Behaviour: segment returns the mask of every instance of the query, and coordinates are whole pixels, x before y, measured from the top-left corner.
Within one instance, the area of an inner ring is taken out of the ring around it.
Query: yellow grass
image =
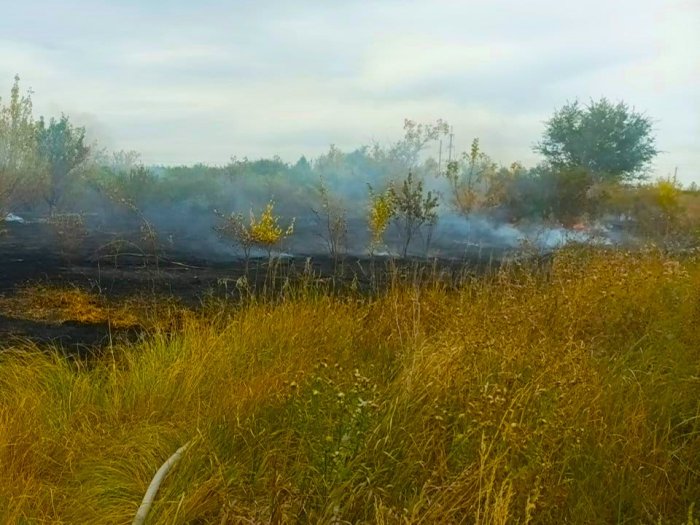
[[[240,309],[222,305],[186,319],[175,334],[157,330],[141,344],[116,347],[97,362],[77,363],[26,348],[0,355],[0,522],[130,523],[155,471],[181,444],[194,443],[160,488],[149,521],[155,523],[692,523],[700,484],[700,261],[674,260],[653,252],[637,253],[573,250],[558,254],[548,274],[515,268],[450,291],[437,283],[420,286],[403,283],[374,299],[308,293],[275,303],[252,300]]]
[[[68,321],[92,324],[108,323],[114,328],[126,328],[138,325],[152,325],[156,320],[152,314],[156,307],[169,311],[177,307],[176,301],[143,297],[133,297],[126,299],[108,301],[106,297],[77,287],[46,285],[28,285],[18,289],[15,293],[0,297],[0,313],[12,317],[56,324]]]

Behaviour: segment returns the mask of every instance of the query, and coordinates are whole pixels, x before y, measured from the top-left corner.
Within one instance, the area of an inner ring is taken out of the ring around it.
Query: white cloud
[[[162,65],[179,64],[187,64],[203,62],[208,62],[213,63],[226,61],[230,54],[224,48],[216,46],[196,44],[190,45],[180,42],[165,46],[156,46],[144,49],[144,48],[131,45],[131,49],[125,50],[122,54],[122,59],[126,66],[140,66],[149,67]]]
[[[483,5],[447,0],[388,0],[334,3],[269,1],[123,2],[72,0],[59,5],[48,0],[31,0],[6,11],[0,21],[0,95],[7,93],[15,72],[33,89],[37,113],[56,114],[62,110],[96,129],[108,147],[140,150],[146,161],[166,163],[225,162],[231,155],[266,156],[278,154],[292,161],[301,154],[316,155],[333,143],[348,148],[373,140],[397,139],[404,117],[422,120],[446,119],[454,124],[459,147],[466,147],[473,136],[481,136],[483,146],[501,161],[537,161],[530,148],[541,132],[543,120],[568,99],[604,96],[625,100],[656,119],[659,144],[666,152],[656,165],[663,175],[678,165],[683,180],[700,180],[699,123],[700,6],[694,1],[642,0],[571,2],[496,0]]]
[[[438,41],[419,37],[404,37],[380,42],[369,51],[362,76],[363,84],[375,90],[389,88],[406,83],[410,84],[432,78],[458,75],[467,72],[471,75],[491,74],[495,68],[505,68],[519,59],[523,59],[522,52],[517,46],[503,43],[470,45],[457,41]]]

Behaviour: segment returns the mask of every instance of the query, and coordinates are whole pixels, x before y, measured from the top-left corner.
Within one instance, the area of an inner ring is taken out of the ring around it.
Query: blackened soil
[[[142,330],[138,327],[114,329],[106,323],[83,323],[75,321],[66,321],[59,324],[55,324],[16,318],[0,315],[0,349],[7,345],[21,345],[28,342],[41,346],[49,345],[53,348],[60,348],[70,355],[89,356],[111,344],[126,341],[134,341],[138,339]]]
[[[307,279],[336,292],[351,289],[372,294],[397,278],[416,280],[439,277],[453,283],[466,273],[479,273],[498,266],[504,253],[496,249],[475,251],[462,258],[433,260],[348,257],[338,260],[322,255],[286,257],[270,261],[266,258],[254,258],[247,262],[241,258],[211,260],[160,247],[155,250],[128,236],[94,231],[74,244],[60,242],[46,224],[38,223],[24,224],[4,223],[5,232],[0,235],[0,294],[7,295],[23,285],[38,283],[56,285],[75,286],[113,298],[147,294],[174,296],[185,304],[196,308],[205,297],[231,297],[243,293],[279,293],[288,284]],[[134,337],[138,330],[113,331],[105,324],[64,323],[57,325],[0,316],[0,345],[12,339],[21,338],[41,343],[57,343],[65,348],[82,349],[103,346],[118,337]]]

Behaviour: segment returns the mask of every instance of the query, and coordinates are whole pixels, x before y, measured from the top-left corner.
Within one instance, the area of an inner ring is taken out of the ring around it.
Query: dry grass
[[[108,323],[114,328],[126,328],[139,325],[152,326],[159,323],[159,318],[152,316],[155,310],[164,309],[170,313],[174,309],[183,309],[172,299],[156,299],[152,297],[135,297],[119,300],[109,300],[104,296],[77,287],[33,284],[19,288],[15,293],[5,296],[0,296],[0,313],[12,317],[57,324],[69,321],[92,324]]]
[[[83,365],[25,349],[0,355],[0,522],[130,523],[154,472],[182,443],[194,442],[160,489],[150,523],[691,523],[700,491],[700,261],[672,260],[659,254],[573,250],[558,254],[550,273],[537,274],[518,268],[466,283],[459,291],[446,291],[440,284],[397,286],[378,298],[334,297],[306,292],[275,303],[252,300],[243,308],[213,307],[204,315],[187,317],[175,335],[157,331],[141,344],[114,348],[102,361]]]

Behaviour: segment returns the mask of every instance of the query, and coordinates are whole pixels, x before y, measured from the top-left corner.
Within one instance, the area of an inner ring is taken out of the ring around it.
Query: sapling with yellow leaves
[[[272,258],[272,251],[285,239],[293,234],[295,221],[294,217],[286,228],[280,225],[280,217],[274,214],[274,202],[270,201],[257,217],[251,209],[248,222],[241,213],[233,213],[228,216],[219,215],[225,220],[223,224],[215,228],[221,235],[231,240],[243,250],[246,262],[249,260],[251,249],[255,247],[266,250],[268,254],[268,258]]]
[[[250,217],[250,231],[253,243],[268,252],[268,257],[271,257],[272,250],[280,244],[285,239],[293,234],[295,220],[293,217],[286,229],[279,225],[280,217],[274,214],[274,202],[270,200],[258,218],[251,212]]]
[[[395,215],[396,210],[393,193],[388,190],[377,194],[370,185],[369,188],[370,199],[368,214],[368,224],[371,236],[369,246],[369,252],[372,256],[376,248],[382,244],[384,235],[390,222]]]

